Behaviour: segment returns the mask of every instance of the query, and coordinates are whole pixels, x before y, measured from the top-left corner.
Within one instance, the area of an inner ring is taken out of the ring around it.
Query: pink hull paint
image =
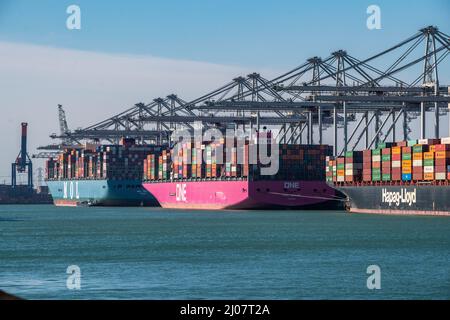
[[[253,209],[276,208],[321,208],[337,206],[338,201],[329,201],[335,199],[336,195],[335,190],[322,181],[174,181],[172,182],[147,182],[142,185],[157,199],[161,206],[165,208],[188,209]]]

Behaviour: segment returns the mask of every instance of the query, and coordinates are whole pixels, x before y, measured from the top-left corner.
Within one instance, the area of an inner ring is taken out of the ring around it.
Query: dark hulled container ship
[[[327,182],[347,196],[346,209],[351,212],[358,213],[408,215],[431,215],[450,216],[450,200],[448,196],[450,189],[450,138],[441,139],[424,139],[380,144],[376,149],[370,150],[347,152],[345,156],[334,159],[328,159],[327,170]]]
[[[31,188],[26,185],[18,185],[14,186],[8,185],[0,185],[0,205],[5,204],[52,204],[52,198],[48,191],[48,187],[38,187],[37,189]]]
[[[386,214],[405,215],[433,215],[450,216],[450,200],[448,196],[450,193],[450,185],[447,184],[417,183],[416,184],[382,185],[345,185],[336,187],[348,197],[347,207],[350,212],[357,213]]]

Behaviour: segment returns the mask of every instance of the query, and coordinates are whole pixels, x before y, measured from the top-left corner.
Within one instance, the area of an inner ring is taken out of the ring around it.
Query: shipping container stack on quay
[[[279,167],[276,174],[263,175],[261,169],[270,165],[252,161],[252,154],[257,154],[260,145],[254,141],[247,139],[241,141],[233,138],[200,143],[192,141],[180,143],[170,151],[166,150],[161,154],[151,154],[143,161],[146,172],[144,186],[158,201],[161,206],[167,208],[190,209],[238,209],[309,208],[313,209],[328,208],[338,208],[341,204],[334,189],[327,185],[321,163],[324,163],[326,156],[332,154],[332,147],[324,145],[293,145],[283,144],[279,145]],[[156,164],[152,159],[158,159],[159,167]],[[271,137],[269,132],[269,142]]]
[[[141,185],[144,172],[143,160],[149,152],[159,151],[162,147],[142,146],[135,145],[133,139],[123,139],[119,145],[87,145],[82,149],[67,149],[55,159],[48,159],[46,165],[46,180],[53,198],[55,205],[67,206],[88,205],[136,206],[157,204],[155,200]]]
[[[380,143],[376,149],[370,150],[346,152],[345,157],[327,158],[326,170],[328,183],[348,196],[347,208],[350,212],[361,213],[404,214],[450,215],[450,200],[448,196],[450,189],[450,137],[441,139],[425,139],[405,141],[394,143]],[[346,172],[345,179],[342,179],[342,174],[338,169],[345,163],[346,168],[355,168],[355,161],[357,164],[357,168],[362,167],[362,176],[358,171]],[[356,159],[361,159],[359,163]]]

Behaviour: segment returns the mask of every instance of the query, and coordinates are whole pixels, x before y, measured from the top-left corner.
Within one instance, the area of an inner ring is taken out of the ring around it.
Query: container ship
[[[446,197],[450,194],[450,137],[440,139],[424,139],[380,144],[376,149],[370,150],[346,152],[344,157],[328,158],[326,169],[327,182],[347,196],[346,209],[354,213],[391,214],[400,215],[431,215],[450,216],[450,199]]]
[[[44,186],[40,186],[35,189],[32,187],[25,185],[19,185],[13,186],[4,184],[0,184],[0,205],[5,204],[52,204],[52,198],[48,191],[48,187]]]
[[[137,146],[133,139],[122,139],[119,145],[86,146],[81,149],[67,149],[55,159],[48,159],[46,163],[46,181],[53,199],[54,204],[58,206],[78,206],[82,205],[95,206],[152,206],[157,205],[155,198],[142,187],[142,181],[143,171],[142,162],[149,152],[158,152],[162,147],[150,146]]]
[[[341,208],[340,194],[326,183],[323,168],[323,164],[327,156],[332,153],[332,147],[325,145],[297,145],[285,144],[279,145],[279,171],[274,175],[267,176],[261,174],[262,164],[258,163],[253,164],[249,161],[250,153],[257,145],[248,141],[239,147],[235,140],[230,143],[222,139],[216,142],[186,142],[170,150],[163,150],[161,154],[150,154],[144,161],[144,181],[143,185],[157,200],[162,207],[176,209],[318,209]]]

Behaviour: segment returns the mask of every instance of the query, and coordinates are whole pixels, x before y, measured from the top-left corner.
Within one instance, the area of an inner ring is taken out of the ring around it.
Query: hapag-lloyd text
[[[413,190],[415,191],[409,191],[408,192],[406,188],[402,188],[399,192],[390,191],[386,191],[388,190],[384,188],[382,190],[382,202],[384,203],[388,203],[390,207],[393,203],[394,204],[398,207],[401,203],[405,203],[411,206],[414,202],[415,204],[417,199],[416,196],[416,189]]]

